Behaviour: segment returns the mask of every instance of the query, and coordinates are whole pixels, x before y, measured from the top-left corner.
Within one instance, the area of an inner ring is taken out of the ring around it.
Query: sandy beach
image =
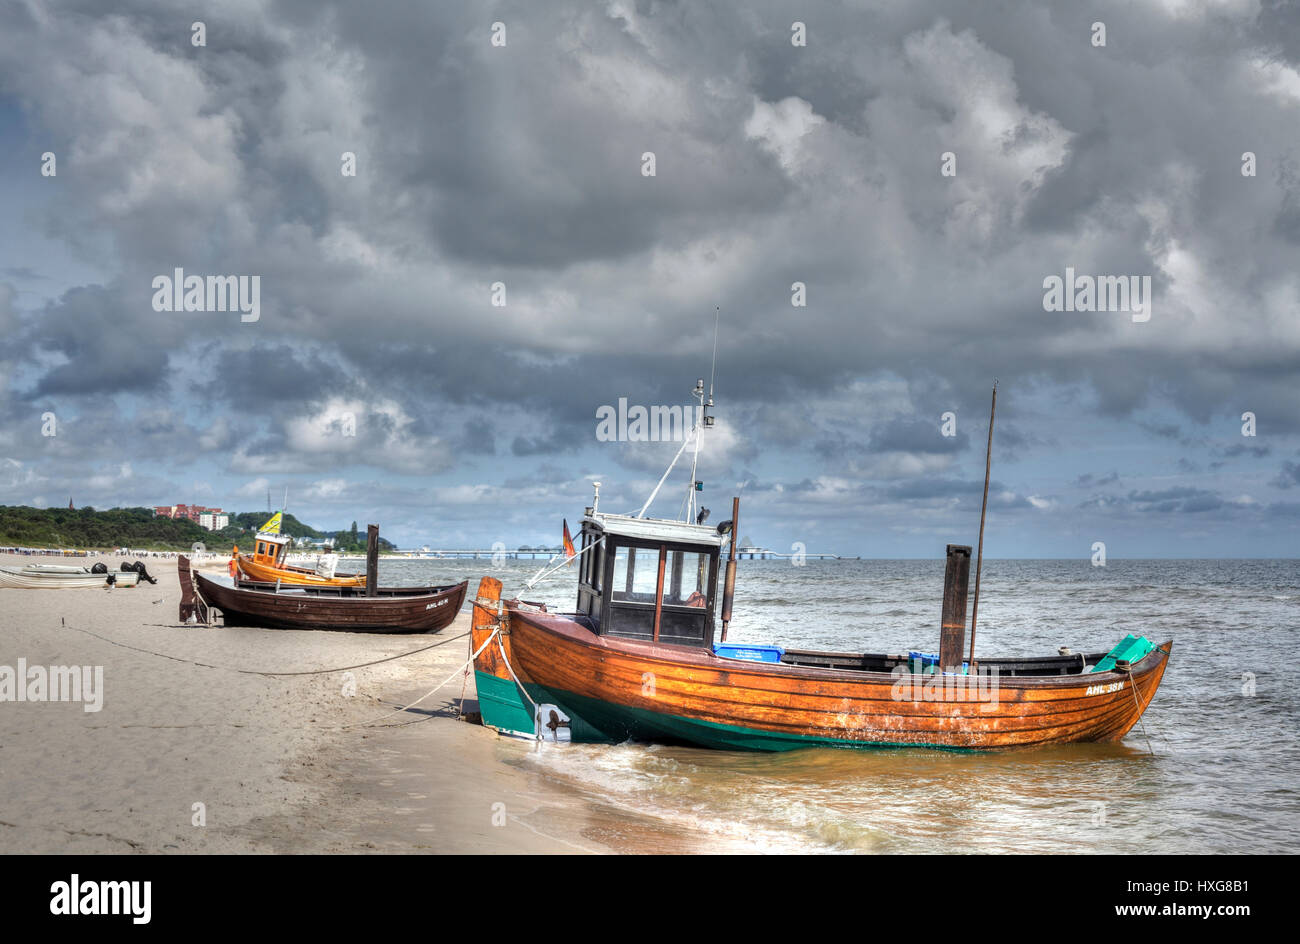
[[[176,619],[180,593],[173,560],[145,560],[158,584],[112,590],[0,590],[0,666],[102,666],[102,706],[91,712],[85,702],[0,702],[0,853],[558,852],[569,853],[690,849],[690,833],[600,802],[599,798],[523,764],[527,754],[547,747],[504,738],[456,717],[461,675],[409,713],[395,712],[455,672],[467,657],[468,609],[437,636],[400,636],[185,626]],[[420,650],[418,654],[356,669],[323,672]],[[472,675],[466,690],[469,710],[475,707]],[[0,556],[0,567],[33,560]],[[103,557],[114,570],[122,559]]]

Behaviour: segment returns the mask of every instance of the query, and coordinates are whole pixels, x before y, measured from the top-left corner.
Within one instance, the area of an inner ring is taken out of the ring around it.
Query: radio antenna
[[[720,317],[720,306],[715,306],[715,331],[709,390],[710,405],[714,389],[714,382],[716,371],[717,348],[718,340]]]
[[[712,425],[712,418],[708,412],[713,406],[713,393],[716,370],[717,347],[720,318],[720,306],[715,306],[715,332],[709,389],[706,397],[701,379],[693,392],[700,405],[695,427],[696,431],[695,445],[687,494],[685,502],[685,519],[688,523],[694,520],[697,485],[696,480],[699,452],[703,429]]]

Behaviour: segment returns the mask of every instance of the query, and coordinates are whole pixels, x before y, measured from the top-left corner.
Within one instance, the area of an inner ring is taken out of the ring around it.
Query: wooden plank
[[[178,576],[182,593],[179,609],[179,618],[181,622],[187,622],[192,618],[206,622],[206,611],[201,605],[195,592],[190,559],[184,555],[178,555]]]
[[[658,641],[660,632],[667,550],[666,546],[661,545],[659,551],[653,627],[653,640]]]
[[[498,610],[502,585],[499,579],[485,575],[479,583],[472,609],[470,650],[472,654],[480,649],[499,625]],[[508,671],[500,656],[500,651],[494,642],[475,658],[475,669],[502,679],[510,679]],[[507,640],[502,638],[502,650],[509,652]]]

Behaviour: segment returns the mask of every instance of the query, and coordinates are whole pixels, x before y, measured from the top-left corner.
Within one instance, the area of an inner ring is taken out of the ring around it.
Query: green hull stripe
[[[569,692],[545,690],[530,684],[528,693],[537,700],[554,703],[573,719],[573,739],[618,742],[630,739],[645,740],[676,740],[711,748],[732,750],[782,751],[819,747],[862,749],[892,749],[904,747],[959,752],[978,752],[980,748],[968,748],[937,744],[910,742],[866,741],[828,736],[808,736],[706,721],[632,707],[615,705]],[[596,738],[580,737],[586,728],[593,728],[599,733]]]
[[[891,749],[903,747],[963,752],[980,750],[929,743],[854,740],[829,736],[809,736],[706,721],[633,707],[616,705],[563,690],[549,690],[530,683],[528,693],[537,703],[552,703],[570,717],[570,731],[574,742],[616,743],[628,740],[674,740],[716,749],[767,751],[784,751],[817,747],[864,749]],[[476,671],[476,686],[484,723],[495,728],[531,737],[535,731],[532,707],[525,702],[514,682]]]
[[[534,733],[534,721],[531,708],[525,704],[515,683],[511,680],[504,680],[492,675],[476,670],[475,679],[480,711],[485,724],[500,729],[530,736]]]

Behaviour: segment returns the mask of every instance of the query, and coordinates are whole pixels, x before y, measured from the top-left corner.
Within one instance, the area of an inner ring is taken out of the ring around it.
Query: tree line
[[[230,525],[218,531],[210,531],[189,520],[156,516],[150,508],[115,508],[101,512],[89,506],[74,509],[0,505],[0,545],[60,548],[104,548],[129,547],[142,550],[190,550],[195,543],[201,543],[210,551],[229,550],[233,545],[248,542],[256,531],[271,515],[265,511],[230,514]],[[365,550],[365,533],[358,534],[356,522],[348,529],[331,532],[316,530],[285,512],[280,531],[296,538],[333,539],[337,550]],[[381,537],[381,548],[392,549],[395,545]]]

